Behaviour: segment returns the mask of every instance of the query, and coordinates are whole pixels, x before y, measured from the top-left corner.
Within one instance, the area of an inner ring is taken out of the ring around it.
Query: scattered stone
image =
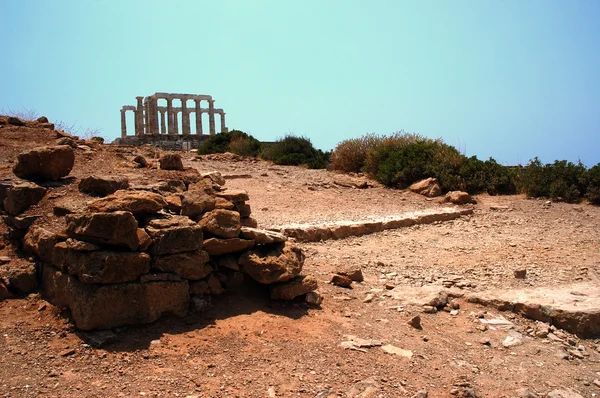
[[[438,312],[436,311],[438,310],[434,307],[429,305],[423,305],[422,308],[423,313],[428,313],[430,314]]]
[[[212,171],[210,172],[206,172],[201,174],[202,178],[208,178],[214,183],[218,185],[225,185],[226,181],[224,177],[222,176],[220,172],[216,171]]]
[[[407,322],[407,323],[414,328],[418,329],[422,329],[421,320],[420,316],[418,315],[414,316]]]
[[[244,239],[250,240],[254,240],[257,245],[261,245],[275,243],[285,242],[288,238],[282,234],[277,232],[246,227],[241,227],[240,237]]]
[[[214,274],[210,274],[208,278],[207,279],[207,284],[212,295],[219,295],[225,293],[225,289],[223,289],[223,288],[220,281],[219,280]]]
[[[445,202],[449,202],[455,204],[461,205],[473,203],[477,203],[476,202],[467,192],[459,191],[449,191],[445,196],[444,200]]]
[[[104,244],[127,247],[132,250],[136,250],[139,244],[137,234],[138,225],[137,221],[131,212],[121,211],[117,211],[112,213],[98,213],[76,214],[70,214],[66,216],[67,227],[66,232],[71,237],[94,243]]]
[[[372,339],[365,339],[352,335],[347,335],[343,337],[346,339],[340,343],[340,347],[347,349],[351,349],[366,352],[365,348],[369,348],[382,346],[382,342],[378,340]]]
[[[495,329],[502,329],[506,330],[511,329],[514,327],[514,323],[513,323],[502,316],[500,315],[497,316],[490,319],[480,318],[479,321],[483,324],[491,327]]]
[[[34,264],[27,262],[14,261],[1,267],[0,268],[0,281],[6,288],[9,292],[11,291],[18,294],[24,294],[34,292],[38,286],[37,272]],[[2,295],[6,295],[6,293],[2,293]]]
[[[440,196],[442,192],[441,188],[438,183],[436,178],[428,178],[417,182],[411,185],[408,189],[413,192],[429,197],[433,197]]]
[[[307,293],[305,299],[306,303],[310,305],[319,306],[323,301],[323,296],[320,294],[314,291]]]
[[[236,205],[232,202],[226,199],[219,197],[215,197],[215,208],[218,209],[232,210],[236,210]]]
[[[13,186],[6,191],[6,196],[3,203],[4,209],[11,215],[17,215],[28,209],[30,207],[40,202],[46,193],[47,189],[32,183],[25,182]]]
[[[428,392],[425,390],[421,390],[419,391],[410,398],[428,398]]]
[[[10,263],[11,262],[11,258],[7,256],[0,256],[0,266],[6,264]]]
[[[59,356],[64,357],[70,356],[75,354],[75,349],[72,348],[64,350],[59,353]]]
[[[16,164],[13,169],[13,173],[20,178],[32,180],[47,180],[56,181],[62,177],[69,175],[74,165],[75,156],[72,147],[65,145],[51,146],[35,148],[18,155]]]
[[[167,203],[167,207],[172,213],[176,214],[180,214],[182,206],[182,200],[180,195],[170,195],[165,197],[165,199]]]
[[[236,190],[230,189],[232,190],[228,190],[216,193],[217,196],[225,199],[230,201],[234,203],[244,202],[249,200],[249,197],[247,192],[243,190]]]
[[[140,155],[136,155],[133,160],[137,165],[140,168],[144,168],[148,167],[148,163],[146,159],[142,156]]]
[[[375,296],[373,293],[368,293],[363,301],[363,303],[371,303],[373,300]]]
[[[109,330],[104,330],[102,331],[90,332],[84,333],[84,337],[86,342],[93,347],[98,348],[108,345],[117,341],[117,335]]]
[[[410,359],[413,355],[412,351],[399,348],[390,344],[388,344],[381,347],[382,350],[387,353],[397,355],[406,358]]]
[[[519,270],[514,270],[514,277],[518,279],[525,279],[526,277],[526,273],[527,273],[526,269],[517,269]]]
[[[318,283],[315,277],[308,275],[310,276],[297,276],[286,282],[270,285],[270,293],[271,299],[284,300],[291,300],[298,296],[304,295],[317,289],[318,287]]]
[[[338,268],[335,272],[336,274],[346,276],[350,279],[355,282],[360,282],[364,281],[364,279],[361,268],[358,266],[345,266],[347,267],[342,267]]]
[[[203,248],[210,256],[217,255],[240,252],[247,249],[251,249],[255,245],[255,241],[237,238],[225,239],[211,238],[203,241]]]
[[[198,224],[186,217],[182,216],[172,216],[169,218],[153,219],[147,224],[146,231],[151,238],[153,242],[149,249],[154,255],[174,254],[182,252],[194,251],[200,249],[202,245],[203,236],[202,229]]]
[[[100,199],[94,200],[88,203],[88,209],[93,212],[104,212],[127,211],[137,215],[150,214],[158,212],[168,206],[163,196],[153,192],[138,190],[118,190],[113,194]]]
[[[508,334],[504,340],[502,344],[505,348],[508,348],[516,346],[523,344],[523,335],[518,332],[510,330]]]
[[[196,219],[206,212],[214,209],[216,204],[215,197],[201,190],[186,191],[183,195],[181,207],[181,214],[190,218]]]
[[[547,394],[547,398],[582,398],[584,397],[575,391],[576,390],[570,389],[555,389]]]
[[[352,188],[364,189],[369,187],[368,181],[365,179],[355,178],[345,175],[339,174],[334,176],[334,181],[333,179],[334,184],[345,187]]]
[[[124,177],[102,176],[92,176],[94,175],[81,179],[78,187],[81,192],[96,194],[101,196],[105,196],[113,193],[119,190],[123,190],[129,188],[129,183],[128,179]]]
[[[483,345],[491,346],[491,340],[489,338],[485,337],[479,340],[479,343]]]
[[[21,120],[21,119],[17,117],[9,116],[7,119],[7,123],[11,125],[18,126],[24,126],[25,124],[25,122]]]
[[[192,280],[198,280],[206,278],[212,271],[212,268],[209,263],[209,256],[204,250],[197,250],[192,252],[187,252],[158,257],[155,258],[152,265],[153,268],[163,272],[174,273],[185,279]]]
[[[240,235],[241,229],[239,213],[230,210],[217,209],[204,214],[198,223],[206,235],[229,239],[232,238],[236,238]]]
[[[595,379],[593,382],[593,383],[595,386],[600,388],[600,379]]]
[[[170,154],[165,154],[160,157],[159,161],[161,169],[166,170],[174,170],[183,171],[184,169],[182,160],[180,155],[176,153],[168,153]]]
[[[352,284],[352,280],[347,276],[343,275],[335,274],[331,276],[330,283],[337,286],[343,287],[350,288]]]
[[[305,257],[301,250],[296,246],[289,242],[258,246],[259,247],[244,253],[239,260],[242,271],[251,277],[259,283],[268,284],[284,282],[298,276],[302,269]]]
[[[59,239],[58,235],[43,228],[39,227],[36,227],[29,230],[23,239],[23,247],[26,252],[37,255],[41,260],[49,263],[52,262],[53,253],[55,244],[58,243]]]

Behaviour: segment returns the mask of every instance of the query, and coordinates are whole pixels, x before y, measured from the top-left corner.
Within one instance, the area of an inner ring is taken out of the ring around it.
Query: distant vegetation
[[[348,172],[364,172],[388,187],[404,188],[421,179],[429,177],[436,177],[443,191],[463,190],[473,194],[485,192],[493,195],[523,193],[531,197],[544,197],[567,202],[577,202],[586,197],[591,203],[600,204],[600,164],[588,169],[580,162],[576,164],[564,160],[544,165],[536,157],[524,167],[509,167],[498,164],[493,158],[483,161],[475,157],[466,157],[455,148],[445,143],[440,139],[435,140],[401,131],[388,136],[371,134],[361,137],[340,142],[331,155],[333,169]]]

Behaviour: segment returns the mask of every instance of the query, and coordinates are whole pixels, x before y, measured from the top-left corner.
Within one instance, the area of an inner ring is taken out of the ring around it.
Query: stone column
[[[215,128],[215,121],[214,104],[214,100],[208,100],[209,104],[209,131],[210,135],[214,135],[216,133]]]
[[[126,116],[125,112],[127,112],[123,109],[121,109],[121,137],[124,138],[127,136],[126,120]]]
[[[163,110],[160,111],[161,118],[160,133],[162,134],[166,134],[165,116],[165,111]]]
[[[153,97],[151,97],[151,106],[152,112],[151,116],[152,130],[152,134],[156,134],[157,136],[160,132],[159,131],[159,125],[158,106],[158,102],[157,98]]]
[[[175,134],[173,124],[174,126],[174,117],[173,113],[172,100],[171,98],[167,98],[167,112],[168,130],[168,134]]]
[[[190,130],[190,125],[189,114],[187,108],[187,101],[186,99],[182,99],[182,135],[190,135],[191,131]]]
[[[228,130],[226,126],[225,119],[225,112],[221,112],[220,117],[221,115],[221,133],[225,133],[229,131]]]
[[[149,117],[150,113],[149,104],[149,99],[144,100],[144,134],[149,134],[150,132],[150,126]]]
[[[178,112],[175,108],[173,111],[173,134],[178,136],[179,132],[178,118],[177,116]]]
[[[137,109],[135,112],[135,122],[134,120],[135,128],[135,135],[137,136],[142,135],[144,134],[144,130],[143,126],[144,126],[143,103],[143,98],[142,96],[138,96],[136,97],[137,103]]]
[[[199,135],[203,135],[202,126],[202,117],[201,104],[201,100],[197,99],[195,99],[195,105],[196,125],[196,134]]]

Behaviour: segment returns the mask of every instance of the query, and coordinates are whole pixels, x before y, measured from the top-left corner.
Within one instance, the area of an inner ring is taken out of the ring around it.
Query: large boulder
[[[249,197],[247,192],[243,190],[232,189],[228,189],[228,190],[216,193],[217,196],[225,199],[230,201],[234,203],[244,202],[249,200]]]
[[[158,212],[167,206],[166,200],[159,194],[147,191],[137,190],[119,190],[113,194],[100,199],[94,200],[88,203],[88,210],[95,212],[103,212],[126,211],[136,214],[149,214]]]
[[[116,211],[111,213],[100,213],[70,214],[66,216],[67,228],[67,234],[71,237],[94,243],[105,244],[122,247],[126,247],[132,250],[136,250],[139,244],[137,232],[138,226],[137,221],[131,212],[121,211]]]
[[[449,191],[445,196],[444,201],[447,202],[460,205],[472,203],[476,203],[476,202],[471,196],[471,195],[466,192],[460,191]]]
[[[298,296],[304,295],[317,289],[318,285],[317,279],[310,275],[308,276],[298,276],[286,282],[270,285],[270,293],[271,299],[286,300],[291,300]]]
[[[289,242],[259,246],[243,254],[239,259],[239,263],[243,272],[247,274],[260,283],[269,284],[283,282],[287,281],[299,275],[302,269],[305,257],[298,247]]]
[[[53,257],[53,264],[72,275],[78,276],[79,280],[86,283],[94,283],[105,284],[131,282],[137,280],[141,275],[149,272],[151,259],[149,255],[145,253],[135,252],[120,252],[101,250],[95,251],[83,242],[77,246],[77,242],[60,242],[55,247]]]
[[[29,182],[18,184],[13,186],[6,191],[6,197],[3,202],[4,208],[10,215],[16,215],[21,213],[26,210],[31,206],[40,202],[45,195],[47,190],[45,188]]]
[[[203,236],[202,229],[198,224],[186,217],[182,216],[174,216],[170,218],[151,220],[146,227],[146,231],[153,241],[149,250],[155,255],[174,254],[176,253],[199,250],[202,246]]]
[[[409,186],[409,190],[416,193],[429,197],[433,197],[440,196],[442,192],[441,188],[436,178],[428,178],[417,182]]]
[[[223,239],[215,238],[211,238],[203,241],[203,249],[211,256],[215,255],[219,255],[238,252],[254,247],[255,242],[251,240],[239,239],[240,238]]]
[[[98,284],[86,284],[74,277],[63,273],[51,266],[45,265],[43,269],[42,284],[44,296],[48,301],[57,306],[70,308],[73,319],[77,327],[82,330],[109,329],[121,326],[155,322],[164,314],[173,314],[179,316],[186,315],[189,303],[189,286],[187,281],[152,281],[145,283],[126,283],[102,285]]]
[[[0,266],[0,283],[4,284],[8,291],[18,294],[25,294],[35,291],[38,285],[36,268],[34,264],[28,262],[16,261],[11,261],[10,263]]]
[[[23,247],[26,252],[37,255],[38,258],[45,262],[52,262],[54,247],[59,241],[59,236],[56,234],[50,231],[40,227],[34,227],[27,232],[23,239]]]
[[[174,170],[183,171],[184,169],[182,160],[180,155],[175,153],[168,153],[170,154],[165,154],[160,157],[159,161],[161,169],[166,170]]]
[[[13,173],[20,178],[32,180],[50,180],[55,181],[65,176],[69,175],[74,165],[75,156],[72,147],[65,145],[39,147],[22,153],[18,155],[16,164],[13,169]]]
[[[129,188],[129,183],[128,179],[124,177],[104,176],[96,176],[92,175],[81,180],[79,184],[79,190],[82,192],[105,196],[113,193],[119,190],[123,190]]]
[[[215,197],[201,190],[194,190],[183,193],[181,208],[181,214],[190,218],[195,219],[201,216],[202,214],[215,208]]]
[[[254,228],[246,227],[242,227],[240,237],[244,239],[254,240],[257,245],[269,244],[274,243],[278,243],[287,241],[287,237],[281,233],[267,230],[262,230]]]
[[[163,272],[174,273],[185,279],[192,280],[198,280],[203,279],[209,275],[212,271],[212,268],[209,263],[209,256],[204,250],[197,250],[193,252],[187,252],[163,256],[155,258],[152,267],[155,269]]]
[[[198,223],[202,227],[203,231],[206,235],[214,236],[222,238],[235,238],[239,236],[241,230],[240,219],[240,214],[234,211],[221,209],[217,209],[210,212],[204,214],[204,215]]]

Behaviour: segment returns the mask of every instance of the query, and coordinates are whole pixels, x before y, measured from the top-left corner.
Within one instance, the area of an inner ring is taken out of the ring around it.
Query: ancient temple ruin
[[[215,100],[209,95],[161,93],[155,93],[146,97],[136,96],[137,105],[124,105],[121,109],[121,138],[116,140],[114,144],[129,145],[135,145],[147,143],[154,143],[161,146],[171,146],[164,143],[188,142],[193,147],[207,136],[204,132],[204,127],[202,123],[202,114],[207,113],[209,121],[208,130],[208,135],[216,135],[216,121],[215,115],[219,115],[220,123],[220,132],[228,132],[225,120],[225,113],[223,109],[215,108]],[[128,135],[127,116],[128,111],[133,112],[133,134]],[[195,130],[192,131],[191,118],[194,113],[195,125]],[[203,101],[209,106],[203,109]]]

